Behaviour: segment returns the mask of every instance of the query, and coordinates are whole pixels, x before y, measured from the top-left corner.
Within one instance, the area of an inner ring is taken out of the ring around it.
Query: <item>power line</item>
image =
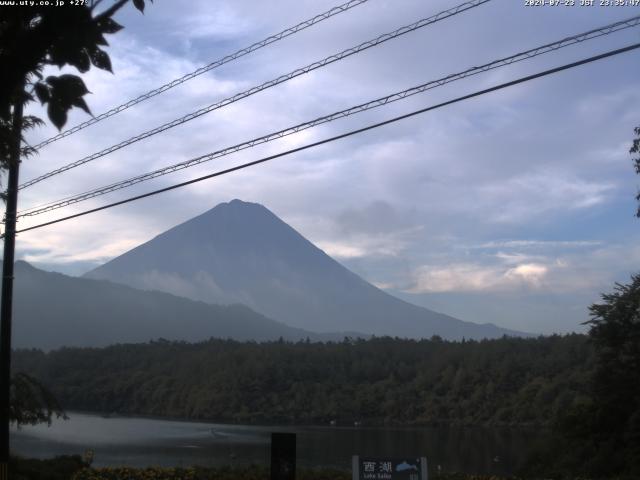
[[[34,149],[40,149],[47,145],[121,112],[129,108],[190,80],[198,76],[262,48],[285,38],[352,8],[365,3],[370,0],[351,0],[313,17],[253,44],[223,57],[181,77],[173,80],[155,89],[141,95],[62,132],[36,145]]]
[[[640,42],[625,47],[594,56],[575,62],[527,76],[466,95],[377,123],[309,144],[216,172],[183,182],[149,192],[61,218],[19,230],[15,233],[21,233],[69,220],[155,195],[179,188],[205,180],[227,174],[263,163],[285,156],[348,137],[377,128],[424,113],[502,89],[556,73],[610,57],[640,48]]]
[[[24,210],[17,217],[26,217],[38,215],[132,186],[139,183],[187,168],[296,133],[329,122],[391,103],[461,79],[538,56],[588,40],[596,38],[639,25],[640,21],[640,15],[572,36],[504,58],[432,81],[327,115],[223,149],[182,162],[95,189]]]
[[[262,91],[280,84],[353,55],[390,40],[479,6],[492,0],[471,0],[457,6],[400,28],[392,32],[384,34],[338,53],[300,68],[242,92],[215,103],[131,138],[93,154],[37,177],[20,185],[20,189],[26,188],[46,179],[104,156],[134,143],[182,124]]]

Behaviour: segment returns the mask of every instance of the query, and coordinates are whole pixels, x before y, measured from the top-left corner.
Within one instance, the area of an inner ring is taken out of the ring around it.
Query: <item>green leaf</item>
[[[75,75],[67,74],[59,76],[53,76],[47,77],[47,82],[50,86],[48,99],[49,105],[48,113],[51,120],[59,129],[66,123],[67,113],[73,106],[80,108],[91,115],[90,109],[82,97],[89,92],[81,78]]]
[[[70,63],[74,66],[82,73],[87,72],[90,68],[91,63],[88,55],[85,49],[81,49],[83,50],[77,52],[74,56],[74,60]]]
[[[85,101],[82,97],[78,97],[72,101],[72,105],[76,107],[80,108],[86,112],[88,114],[93,116],[88,106]]]
[[[49,54],[46,62],[56,66],[62,68],[66,62],[66,58],[65,58],[63,50],[57,45],[53,45],[49,50]]]
[[[55,88],[59,83],[59,77],[55,76],[48,76],[46,79],[46,84],[47,82],[50,86]]]
[[[107,34],[113,34],[125,28],[112,19],[110,18],[105,18],[98,21],[98,26],[101,32]]]
[[[96,48],[96,50],[91,53],[90,58],[91,56],[91,61],[96,67],[113,73],[110,59],[107,53],[101,50]]]
[[[75,75],[69,74],[65,74],[58,77],[53,87],[53,96],[62,96],[70,99],[82,96],[90,92],[89,91],[81,78]],[[48,80],[53,77],[48,77],[47,82],[52,83]],[[68,104],[72,102],[64,102]]]
[[[96,36],[95,44],[101,46],[109,46],[109,44],[101,33]]]
[[[49,102],[47,111],[49,118],[54,125],[59,130],[61,130],[67,120],[67,111],[63,106],[56,102]]]
[[[23,117],[22,128],[23,131],[31,129],[35,127],[41,127],[45,125],[45,123],[38,117],[30,115],[28,115]]]
[[[45,84],[41,82],[39,82],[34,85],[34,89],[37,96],[42,105],[50,100],[50,92],[49,87]]]

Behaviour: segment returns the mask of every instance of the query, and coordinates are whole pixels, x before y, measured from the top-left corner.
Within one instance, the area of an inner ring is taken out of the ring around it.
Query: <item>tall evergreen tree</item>
[[[616,284],[614,292],[602,296],[603,301],[590,307],[592,319],[587,323],[592,326],[589,333],[596,350],[596,364],[592,380],[593,406],[591,421],[592,432],[597,452],[595,461],[604,467],[616,469],[640,475],[640,274],[633,276],[629,284]]]

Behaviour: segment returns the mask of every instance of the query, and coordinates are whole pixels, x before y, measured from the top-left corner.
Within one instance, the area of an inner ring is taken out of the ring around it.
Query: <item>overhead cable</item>
[[[418,21],[377,37],[305,66],[220,101],[133,137],[93,154],[41,175],[20,185],[19,189],[23,189],[56,175],[97,159],[137,142],[182,124],[267,89],[288,81],[299,76],[323,67],[398,37],[479,6],[492,0],[471,0],[427,18]]]
[[[313,127],[388,104],[432,89],[443,85],[491,70],[525,60],[582,42],[616,32],[628,28],[640,25],[640,14],[638,16],[575,35],[478,66],[453,74],[398,92],[290,127],[229,147],[124,180],[115,183],[24,210],[18,213],[18,218],[38,215],[132,186],[145,181],[178,171],[293,134]]]
[[[361,4],[365,3],[370,0],[351,0],[344,3],[273,35],[212,62],[189,73],[113,108],[45,140],[33,148],[40,149],[49,144],[73,134],[85,128],[117,114],[131,107],[173,88],[207,72],[292,35]]]
[[[285,156],[355,135],[424,113],[509,87],[600,60],[640,48],[640,43],[631,45],[568,64],[523,77],[447,101],[364,127],[312,143],[219,171],[190,180],[105,205],[18,230],[16,233],[21,233],[66,221],[152,196],[206,180],[258,165]]]

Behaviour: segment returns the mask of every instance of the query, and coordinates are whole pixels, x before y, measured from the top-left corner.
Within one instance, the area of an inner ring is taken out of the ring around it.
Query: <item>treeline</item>
[[[64,408],[104,413],[137,414],[227,422],[325,424],[335,420],[339,424],[388,424],[527,425],[550,426],[556,418],[588,401],[590,377],[594,367],[594,350],[586,336],[574,334],[530,339],[508,338],[480,341],[445,342],[437,338],[419,341],[387,338],[348,340],[339,343],[281,342],[260,343],[213,339],[194,344],[160,340],[144,344],[128,344],[99,348],[64,348],[46,353],[38,350],[18,350],[13,355],[13,368],[36,377],[54,393]]]

